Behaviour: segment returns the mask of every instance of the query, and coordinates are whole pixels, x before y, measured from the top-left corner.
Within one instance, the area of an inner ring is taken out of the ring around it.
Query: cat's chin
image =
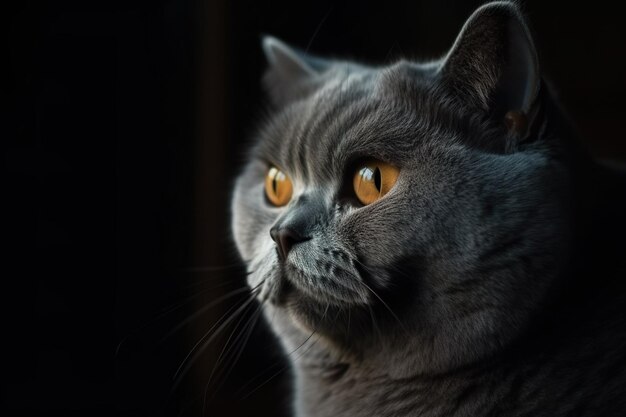
[[[288,279],[281,277],[274,282],[272,286],[269,302],[277,308],[282,309],[287,312],[289,316],[298,326],[308,331],[319,331],[324,328],[329,327],[331,322],[340,314],[342,308],[328,302],[321,301],[299,289]]]
[[[279,291],[270,300],[274,307],[284,311],[293,325],[305,334],[315,334],[321,337],[342,352],[351,351],[357,341],[365,335],[361,332],[365,329],[364,323],[365,319],[363,307],[340,305],[319,300],[301,291],[290,282],[286,280],[275,289]]]
[[[299,317],[301,313],[306,317],[311,314],[318,314],[320,307],[323,303],[299,290],[292,282],[285,278],[281,277],[273,286],[271,295],[269,301],[276,307],[286,310],[292,314],[295,314]]]
[[[339,307],[330,305],[322,305],[316,301],[305,297],[301,297],[296,301],[286,306],[288,314],[292,322],[299,328],[306,333],[313,332],[331,341],[338,342],[343,345],[345,337],[345,327],[339,317],[341,315],[346,315],[347,311]]]

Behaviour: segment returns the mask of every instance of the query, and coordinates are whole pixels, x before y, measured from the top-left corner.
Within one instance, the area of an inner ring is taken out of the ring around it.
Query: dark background
[[[4,416],[70,415],[91,416],[195,416],[206,415],[274,415],[289,401],[280,375],[263,384],[283,367],[263,326],[258,326],[234,367],[226,362],[206,385],[231,329],[203,350],[177,384],[173,378],[180,363],[214,322],[244,297],[234,297],[209,309],[200,309],[245,282],[228,230],[230,187],[240,165],[245,142],[251,138],[265,102],[258,84],[265,64],[259,46],[260,33],[269,33],[314,52],[380,63],[402,56],[432,58],[443,54],[478,1],[290,2],[262,1],[182,0],[178,1],[15,2],[1,13],[3,41],[2,117],[1,121],[4,222],[2,234],[7,245],[3,251],[1,344],[2,352],[0,414]],[[626,139],[622,128],[626,109],[626,26],[619,10],[571,1],[528,1],[523,3],[535,35],[544,70],[595,156],[626,161]]]

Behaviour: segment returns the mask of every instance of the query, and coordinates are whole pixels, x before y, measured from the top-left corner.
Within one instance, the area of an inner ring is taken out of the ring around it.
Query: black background
[[[217,339],[193,362],[194,366],[175,384],[173,377],[181,362],[216,319],[242,298],[235,297],[208,310],[199,309],[245,282],[228,230],[230,187],[265,103],[258,84],[265,64],[259,45],[260,35],[267,32],[313,52],[381,63],[400,57],[435,58],[446,52],[467,15],[481,2],[442,0],[392,2],[347,1],[341,2],[212,1],[184,0],[139,2],[17,2],[2,12],[3,64],[1,137],[3,156],[3,220],[2,327],[0,339],[2,350],[0,414],[4,416],[58,415],[105,416],[184,415],[256,415],[275,415],[288,400],[280,375],[248,395],[281,368],[270,338],[260,325],[235,367],[220,367],[204,395],[205,387],[226,339]],[[595,156],[626,161],[626,139],[622,129],[626,105],[626,29],[619,11],[609,6],[595,7],[587,2],[527,1],[523,5],[534,31],[542,66]],[[221,373],[233,368],[227,378]]]

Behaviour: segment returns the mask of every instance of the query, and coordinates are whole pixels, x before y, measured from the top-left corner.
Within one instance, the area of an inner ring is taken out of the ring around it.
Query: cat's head
[[[445,369],[472,361],[501,347],[520,334],[541,303],[558,271],[564,249],[561,240],[566,221],[563,214],[569,173],[560,158],[562,145],[549,128],[536,53],[526,26],[515,4],[498,2],[481,7],[469,18],[451,49],[441,60],[424,63],[401,61],[389,66],[375,67],[309,56],[270,37],[262,42],[270,65],[264,80],[276,112],[260,132],[246,167],[238,179],[233,201],[233,229],[237,247],[249,270],[248,283],[276,312],[305,332],[316,332],[338,350],[363,355],[401,355],[403,365],[424,371]]]

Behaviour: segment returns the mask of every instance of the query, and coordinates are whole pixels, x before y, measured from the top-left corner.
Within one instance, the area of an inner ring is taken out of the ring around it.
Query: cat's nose
[[[286,259],[289,252],[294,245],[300,242],[310,239],[301,235],[297,232],[291,228],[287,227],[281,227],[275,226],[270,229],[270,234],[277,246],[281,259]]]

